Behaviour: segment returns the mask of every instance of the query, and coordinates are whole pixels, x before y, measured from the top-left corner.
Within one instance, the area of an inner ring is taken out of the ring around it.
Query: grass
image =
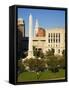
[[[59,72],[54,73],[50,71],[42,72],[39,73],[39,80],[55,80],[64,79],[65,77],[65,70],[61,69],[60,71],[59,69]],[[34,81],[38,80],[36,72],[24,72],[18,75],[18,82],[30,81]]]

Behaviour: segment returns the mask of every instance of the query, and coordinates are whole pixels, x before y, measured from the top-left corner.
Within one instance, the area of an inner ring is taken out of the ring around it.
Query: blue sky
[[[36,9],[22,8],[18,8],[18,18],[23,18],[25,22],[25,35],[28,36],[28,29],[29,25],[28,27],[29,21],[29,15],[31,12],[33,19],[33,30],[34,32],[35,22],[37,18],[38,20],[39,26],[44,28],[47,29],[45,28],[50,28],[61,27],[61,28],[65,27],[65,11],[57,10],[48,10],[44,9],[46,10],[42,9]]]

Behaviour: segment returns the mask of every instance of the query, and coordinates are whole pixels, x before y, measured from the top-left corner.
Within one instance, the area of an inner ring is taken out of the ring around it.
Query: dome
[[[45,29],[41,27],[38,27],[38,29],[36,35],[38,37],[45,37]]]

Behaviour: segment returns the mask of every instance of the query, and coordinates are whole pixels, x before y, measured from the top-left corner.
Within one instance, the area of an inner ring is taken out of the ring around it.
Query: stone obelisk
[[[34,33],[34,35],[35,37],[38,31],[39,23],[38,25],[38,20],[36,18],[35,28]]]
[[[33,49],[32,42],[33,44],[32,39],[32,15],[30,13],[29,18],[29,39],[28,50],[28,54],[27,58],[33,58]]]

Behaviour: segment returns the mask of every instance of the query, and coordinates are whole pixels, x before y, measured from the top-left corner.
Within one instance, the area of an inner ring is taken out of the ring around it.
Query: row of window
[[[60,43],[60,38],[58,39],[48,39],[48,43]]]
[[[51,45],[48,45],[48,47],[52,47],[51,48],[55,46]],[[58,45],[56,45],[56,47],[61,47]]]
[[[60,33],[48,33],[48,37],[59,37],[60,39]]]

